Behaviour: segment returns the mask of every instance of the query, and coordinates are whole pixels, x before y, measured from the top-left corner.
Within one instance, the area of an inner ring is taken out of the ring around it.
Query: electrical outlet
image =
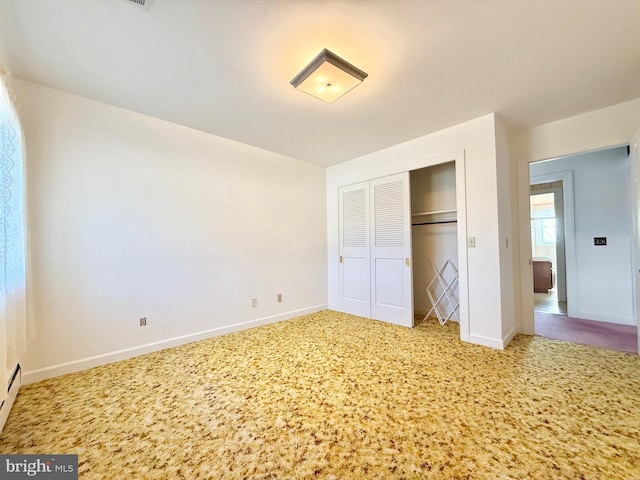
[[[252,298],[251,303],[251,307],[254,308],[258,306],[258,299],[256,298]]]
[[[139,320],[140,326],[143,327],[147,325],[147,318],[145,317],[141,317]]]
[[[283,301],[283,298],[282,293],[278,293],[280,294],[277,294],[277,302],[279,303]]]

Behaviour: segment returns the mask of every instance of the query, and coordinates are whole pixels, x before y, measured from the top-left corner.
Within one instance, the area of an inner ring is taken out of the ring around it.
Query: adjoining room
[[[536,333],[544,336],[628,352],[637,353],[637,329],[634,318],[632,251],[633,245],[631,195],[629,188],[630,166],[629,147],[625,146],[530,164],[531,192],[531,233],[535,307]]]

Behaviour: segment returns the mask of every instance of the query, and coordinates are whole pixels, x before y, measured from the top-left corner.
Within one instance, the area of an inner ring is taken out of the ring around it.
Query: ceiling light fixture
[[[329,103],[333,102],[358,85],[369,75],[353,65],[327,49],[323,49],[290,83],[297,89]]]

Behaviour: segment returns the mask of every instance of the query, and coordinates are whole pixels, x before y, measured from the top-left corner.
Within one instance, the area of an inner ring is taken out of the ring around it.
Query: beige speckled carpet
[[[0,439],[0,453],[78,453],[81,479],[193,478],[336,479],[399,478],[469,479],[640,479],[640,358],[632,355],[535,337],[518,336],[504,352],[459,342],[457,325],[427,321],[409,329],[329,311],[152,354],[23,387]]]

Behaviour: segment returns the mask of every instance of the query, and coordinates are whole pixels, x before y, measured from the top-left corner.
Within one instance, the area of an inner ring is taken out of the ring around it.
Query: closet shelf
[[[412,213],[412,216],[423,216],[434,215],[452,213],[457,213],[457,209],[452,209],[448,210],[430,211],[426,212]]]
[[[457,209],[451,209],[449,210],[443,210],[423,212],[413,213],[412,215],[412,225],[428,225],[432,224],[455,223],[457,222]]]

